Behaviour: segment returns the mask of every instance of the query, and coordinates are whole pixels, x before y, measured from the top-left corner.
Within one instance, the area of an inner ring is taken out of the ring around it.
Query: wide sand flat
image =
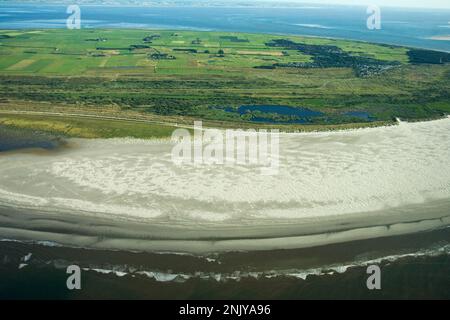
[[[32,153],[8,153],[0,156],[0,236],[36,240],[57,240],[66,244],[111,248],[205,252],[244,249],[293,248],[413,232],[450,225],[450,118],[428,122],[402,123],[398,126],[329,133],[282,134],[280,138],[280,167],[277,175],[262,175],[259,166],[190,165],[176,166],[171,160],[172,143],[168,141],[144,141],[127,139],[101,140],[74,140],[72,148],[43,155]]]

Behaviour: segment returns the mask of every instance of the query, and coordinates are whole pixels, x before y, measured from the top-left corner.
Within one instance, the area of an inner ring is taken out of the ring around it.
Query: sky
[[[284,0],[282,1],[293,2],[315,3],[320,4],[324,3],[327,4],[332,4],[371,5],[385,6],[396,7],[408,7],[431,8],[443,8],[450,9],[450,0]]]

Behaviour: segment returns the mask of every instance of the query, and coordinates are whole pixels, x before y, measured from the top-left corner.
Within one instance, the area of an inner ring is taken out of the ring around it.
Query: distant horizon
[[[229,3],[231,5],[241,4],[242,6],[254,4],[254,5],[266,3],[284,5],[282,4],[315,5],[322,5],[363,6],[376,5],[382,7],[421,9],[439,9],[450,10],[450,1],[446,0],[430,0],[425,4],[419,0],[143,0],[139,2],[144,6],[171,6],[179,4],[186,5],[192,4],[206,6],[210,5],[215,6],[221,5],[225,6]],[[120,5],[139,6],[138,1],[128,0],[78,0],[77,4],[93,5],[97,4],[112,5]],[[63,4],[72,3],[74,0],[0,0],[0,3],[20,3]]]
[[[256,2],[260,1],[263,2],[289,2],[302,4],[341,5],[346,5],[363,6],[374,5],[387,7],[410,8],[446,9],[450,9],[450,1],[446,0],[428,0],[426,4],[420,0],[245,0],[243,1]]]

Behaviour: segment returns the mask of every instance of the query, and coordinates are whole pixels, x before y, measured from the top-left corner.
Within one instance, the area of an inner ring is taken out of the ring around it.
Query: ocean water
[[[446,299],[450,299],[450,228],[429,232],[395,237],[361,241],[300,250],[278,250],[255,252],[237,252],[200,256],[170,253],[145,253],[121,251],[93,250],[71,247],[64,247],[52,242],[28,242],[0,239],[0,299],[206,299]],[[67,266],[76,264],[81,268],[81,290],[69,291],[66,286]],[[381,290],[368,290],[366,283],[368,276],[367,267],[371,265],[378,265],[381,269]]]
[[[354,6],[307,5],[296,8],[191,7],[124,7],[102,6],[81,6],[81,28],[151,28],[205,30],[281,34],[290,34],[342,38],[450,51],[450,40],[435,40],[431,38],[448,36],[450,32],[450,10],[436,9],[381,8],[381,30],[368,30],[367,25],[367,8],[363,6]],[[65,28],[68,15],[64,5],[22,4],[11,2],[0,3],[0,29],[45,28]]]

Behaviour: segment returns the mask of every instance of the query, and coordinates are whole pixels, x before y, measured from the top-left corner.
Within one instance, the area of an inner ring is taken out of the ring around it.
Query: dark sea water
[[[0,240],[0,299],[299,299],[450,299],[450,228],[417,234],[353,242],[306,249],[227,253],[204,256],[128,252],[120,251],[92,250],[62,247],[54,243],[35,243]],[[69,291],[66,286],[67,266],[76,264],[81,268],[81,290]],[[379,265],[381,272],[381,290],[371,290],[367,289],[367,269],[368,265]]]
[[[307,5],[297,8],[263,8],[187,7],[127,7],[81,6],[81,26],[85,28],[103,27],[108,28],[158,28],[229,31],[239,32],[293,34],[343,38],[450,51],[450,41],[431,40],[430,37],[450,35],[450,10],[390,8],[381,8],[381,30],[368,30],[367,25],[367,8],[363,6],[342,6]],[[43,28],[62,28],[66,27],[67,5],[19,4],[7,2],[0,4],[0,29]]]

